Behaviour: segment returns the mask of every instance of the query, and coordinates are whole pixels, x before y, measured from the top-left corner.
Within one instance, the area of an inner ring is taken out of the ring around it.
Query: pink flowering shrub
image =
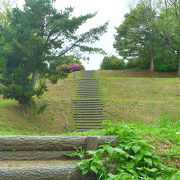
[[[70,65],[65,64],[60,66],[59,65],[58,70],[61,70],[67,73],[70,73],[75,71],[79,71],[83,69],[83,66],[79,64],[68,64]]]

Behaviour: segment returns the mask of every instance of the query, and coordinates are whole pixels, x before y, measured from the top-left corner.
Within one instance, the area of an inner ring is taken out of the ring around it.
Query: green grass
[[[174,161],[179,168],[180,166],[179,162],[180,158],[180,147],[179,149],[180,136],[180,78],[152,78],[146,76],[147,77],[138,77],[137,78],[138,74],[135,70],[133,77],[133,71],[128,74],[127,72],[123,74],[119,71],[97,71],[95,74],[99,81],[100,92],[102,97],[101,99],[104,105],[104,116],[106,120],[110,120],[115,123],[123,123],[132,125],[138,129],[142,135],[146,137],[150,143],[154,144],[158,153],[168,159],[168,161]],[[155,73],[157,77],[161,76],[165,77],[167,76]],[[172,75],[167,73],[164,75]],[[128,77],[131,75],[132,77]]]
[[[156,124],[163,115],[168,115],[172,121],[177,121],[180,119],[180,115],[179,111],[180,107],[180,78],[148,78],[126,77],[121,76],[117,77],[112,76],[117,72],[111,71],[107,71],[107,74],[105,74],[105,71],[97,71],[96,76],[99,80],[99,84],[103,103],[105,104],[105,118],[109,120],[116,121],[133,122],[137,120],[144,120],[148,124],[152,125]],[[112,74],[109,73],[112,72]]]
[[[137,73],[133,76],[133,72],[122,76],[122,72],[114,71],[97,71],[94,75],[98,78],[102,102],[104,103],[105,107],[104,106],[105,114],[104,112],[105,119],[110,120],[113,122],[124,123],[134,127],[152,144],[156,147],[156,151],[160,154],[167,163],[175,163],[177,167],[180,167],[179,163],[180,121],[180,78],[162,78],[138,77]],[[16,101],[12,100],[6,100],[0,99],[0,135],[40,135],[44,136],[61,135],[106,135],[106,130],[93,130],[85,132],[80,132],[72,131],[72,127],[73,123],[72,118],[72,103],[71,99],[75,96],[75,92],[77,88],[77,79],[81,76],[79,72],[76,79],[73,79],[73,74],[66,80],[59,81],[57,85],[52,85],[48,82],[49,91],[39,100],[36,101],[39,103],[47,103],[48,106],[45,112],[41,115],[34,115],[24,116]],[[65,122],[69,123],[70,132],[65,133],[63,127]],[[156,77],[160,77],[157,73]]]

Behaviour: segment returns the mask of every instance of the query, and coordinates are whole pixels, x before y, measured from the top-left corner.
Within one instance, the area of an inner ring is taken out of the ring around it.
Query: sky
[[[108,31],[101,37],[100,41],[96,42],[94,46],[103,48],[107,54],[108,56],[113,55],[118,55],[113,47],[114,37],[115,31],[116,33],[115,27],[117,27],[123,22],[124,16],[129,10],[129,0],[56,0],[56,2],[55,7],[60,10],[62,10],[66,7],[74,7],[74,15],[79,16],[77,15],[82,15],[88,13],[98,12],[98,14],[94,18],[90,20],[84,25],[82,27],[79,31],[88,31],[89,28],[92,28],[101,25],[107,21],[109,21]],[[100,65],[103,59],[104,55],[96,54],[95,55],[91,55],[89,56],[89,60],[88,62],[82,61],[83,65],[85,66],[86,70],[96,70],[100,68]],[[23,0],[18,0],[19,6],[22,6],[23,2]]]

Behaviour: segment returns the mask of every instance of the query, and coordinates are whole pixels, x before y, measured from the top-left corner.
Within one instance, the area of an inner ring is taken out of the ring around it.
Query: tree
[[[88,31],[78,35],[77,31],[81,25],[85,23],[89,19],[94,18],[96,14],[88,14],[77,17],[72,16],[73,8],[67,8],[63,11],[59,11],[53,7],[54,0],[25,0],[25,4],[23,9],[13,8],[11,12],[8,12],[8,25],[1,27],[0,35],[4,42],[3,46],[6,47],[0,55],[4,60],[5,68],[2,74],[2,81],[5,87],[1,91],[5,98],[9,98],[17,100],[22,106],[27,107],[33,103],[33,96],[41,96],[47,89],[45,83],[41,81],[38,86],[36,85],[38,74],[40,78],[46,77],[50,78],[55,75],[59,74],[59,78],[61,78],[62,73],[58,71],[56,67],[61,64],[60,60],[64,57],[75,52],[79,54],[82,52],[99,53],[103,53],[102,49],[93,47],[88,44],[92,44],[100,38],[106,31],[107,27],[107,23],[95,28],[93,28]]]
[[[120,56],[127,60],[140,59],[144,59],[148,60],[150,69],[152,72],[154,69],[154,63],[156,47],[156,43],[155,43],[159,37],[155,27],[156,13],[152,8],[150,5],[145,4],[141,3],[142,4],[139,4],[127,14],[125,15],[125,19],[123,23],[117,29],[116,27],[117,32],[115,36],[115,41],[114,46]]]
[[[115,36],[115,41],[114,46],[120,55],[125,59],[129,61],[127,66],[131,67],[138,66],[135,68],[141,68],[146,69],[148,64],[151,71],[155,70],[160,71],[175,71],[178,69],[180,75],[180,62],[179,58],[180,36],[179,25],[180,21],[179,16],[179,5],[180,1],[174,0],[166,0],[162,1],[156,0],[155,1],[149,0],[139,0],[137,6],[130,11],[125,17],[124,23],[117,28],[117,32]],[[179,60],[179,66],[177,65]]]
[[[125,62],[121,59],[119,59],[115,56],[113,55],[109,57],[107,56],[104,57],[102,62],[101,65],[101,69],[104,70],[122,70],[125,66]]]
[[[166,21],[168,25],[168,31],[170,32],[171,36],[170,41],[172,46],[175,51],[178,63],[178,72],[177,74],[179,78],[180,76],[180,1],[178,0],[166,0],[166,8],[167,6],[166,15]]]

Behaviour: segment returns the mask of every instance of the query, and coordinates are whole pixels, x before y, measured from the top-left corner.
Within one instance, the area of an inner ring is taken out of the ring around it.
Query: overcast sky
[[[115,50],[113,47],[114,38],[115,30],[114,26],[115,27],[119,26],[122,22],[125,14],[129,11],[129,0],[56,0],[56,8],[58,9],[62,9],[65,7],[74,7],[74,15],[79,15],[89,13],[98,12],[97,16],[87,22],[87,24],[82,27],[81,31],[85,31],[89,29],[90,28],[95,27],[102,24],[107,21],[109,21],[109,25],[107,33],[103,35],[100,41],[96,43],[96,46],[102,48],[110,55],[114,54],[117,55]],[[90,55],[90,59],[88,63],[87,62],[83,62],[84,66],[85,66],[86,70],[94,70],[99,69],[101,63],[104,56],[96,54],[98,55]],[[19,5],[21,6],[23,1],[24,0],[19,0]]]

